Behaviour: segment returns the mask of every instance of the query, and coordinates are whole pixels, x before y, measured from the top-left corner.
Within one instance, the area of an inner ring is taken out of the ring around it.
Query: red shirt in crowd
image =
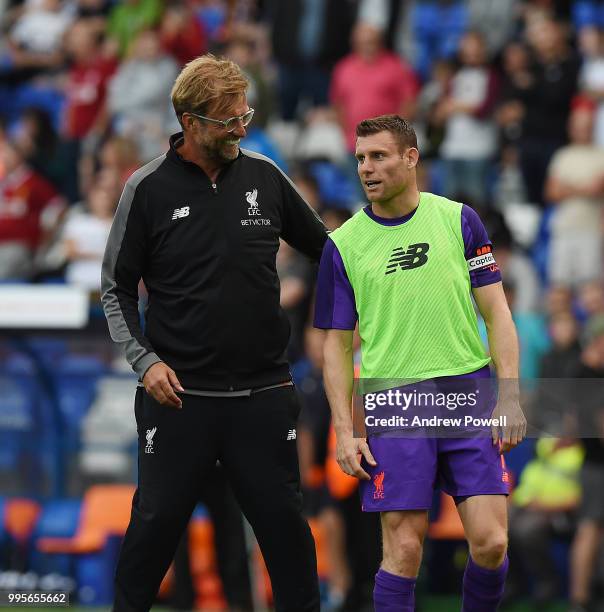
[[[194,16],[186,24],[183,29],[175,32],[161,34],[161,40],[162,48],[173,57],[180,65],[184,65],[199,56],[205,53],[207,49],[207,39],[206,34],[200,22]]]
[[[99,57],[86,64],[75,64],[70,71],[68,79],[67,92],[66,124],[65,129],[67,137],[71,139],[80,139],[86,136],[92,127],[104,103],[108,81],[115,71],[117,66],[117,60]]]
[[[39,245],[42,234],[42,216],[52,212],[54,219],[65,204],[63,200],[48,181],[26,166],[22,165],[0,180],[0,242],[17,242],[27,244],[31,249],[36,249]]]
[[[330,89],[330,96],[332,104],[340,109],[343,114],[344,128],[347,145],[350,151],[355,151],[355,130],[358,123],[365,119],[385,114],[398,113],[405,102],[414,100],[420,88],[413,70],[395,54],[385,51],[369,62],[355,54],[349,55],[338,62],[333,73]]]

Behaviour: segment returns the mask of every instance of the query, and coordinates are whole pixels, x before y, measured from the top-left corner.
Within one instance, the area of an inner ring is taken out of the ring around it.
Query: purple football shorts
[[[362,467],[371,477],[370,481],[360,480],[360,492],[363,512],[429,509],[432,505],[434,490],[439,489],[456,498],[462,498],[479,495],[507,495],[509,491],[509,478],[503,457],[492,441],[489,429],[471,437],[432,437],[428,436],[408,437],[388,435],[372,435],[367,438],[371,452],[377,463],[375,467],[369,466],[363,459]],[[439,388],[443,388],[442,381],[449,382],[453,379],[489,378],[488,367],[459,377],[449,377],[425,382],[438,384]]]

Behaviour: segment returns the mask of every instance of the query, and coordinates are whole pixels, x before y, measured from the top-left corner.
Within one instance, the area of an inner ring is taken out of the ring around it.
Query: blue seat
[[[310,165],[310,172],[317,182],[319,189],[320,197],[326,204],[337,207],[342,207],[346,208],[354,204],[355,200],[355,190],[349,179],[341,169],[335,165],[329,162],[315,162]]]
[[[263,155],[275,162],[284,172],[288,172],[287,163],[276,146],[270,139],[262,129],[255,127],[250,127],[248,131],[247,135],[243,141],[241,141],[241,145],[244,149],[248,149]]]
[[[464,2],[457,2],[447,6],[443,6],[438,2],[416,2],[412,10],[411,19],[413,25],[412,30],[415,37],[416,46],[415,69],[424,80],[428,78],[433,61],[437,58],[452,58],[457,52],[460,38],[467,29],[469,22],[468,10]]]
[[[59,363],[55,376],[55,382],[59,398],[59,404],[63,422],[64,442],[70,452],[79,449],[80,435],[80,426],[83,419],[88,412],[95,398],[96,386],[99,378],[107,372],[107,368],[104,362],[98,357],[94,355],[68,355]]]
[[[518,482],[520,475],[527,463],[535,457],[535,450],[536,440],[533,438],[527,438],[519,445],[509,451],[505,456],[506,467],[513,475],[514,481]]]
[[[0,105],[3,117],[9,127],[15,124],[23,110],[29,107],[35,107],[46,111],[50,115],[54,128],[59,130],[61,126],[61,120],[65,103],[65,95],[60,90],[27,83],[19,86],[0,86]]]
[[[578,30],[586,26],[596,26],[600,24],[599,13],[597,3],[593,0],[576,0],[572,5],[572,20],[575,27]]]
[[[75,533],[78,525],[82,503],[80,499],[52,499],[44,505],[33,534],[34,546],[30,561],[32,570],[41,575],[55,573],[66,576],[74,574],[73,560],[69,554],[45,554],[36,549],[35,542],[41,537],[72,537]]]
[[[448,6],[441,7],[441,17],[439,21],[441,28],[439,38],[438,57],[451,58],[457,54],[459,46],[460,39],[467,29],[469,18],[467,8],[464,3],[459,3]]]

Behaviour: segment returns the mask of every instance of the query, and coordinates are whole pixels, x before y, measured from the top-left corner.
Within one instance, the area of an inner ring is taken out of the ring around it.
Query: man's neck
[[[187,140],[186,136],[182,145],[176,150],[182,159],[193,163],[203,170],[212,183],[215,183],[221,170],[225,164],[217,160],[211,159],[205,156]]]
[[[386,202],[373,202],[371,205],[372,211],[376,216],[388,219],[398,218],[408,215],[418,207],[420,198],[420,193],[415,185],[412,190],[406,190],[393,199]]]

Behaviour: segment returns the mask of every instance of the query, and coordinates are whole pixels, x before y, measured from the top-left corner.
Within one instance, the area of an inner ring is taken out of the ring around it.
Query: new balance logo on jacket
[[[183,218],[188,216],[190,211],[190,207],[188,206],[183,206],[185,207],[175,209],[172,216],[172,220],[177,220],[175,219]]]

